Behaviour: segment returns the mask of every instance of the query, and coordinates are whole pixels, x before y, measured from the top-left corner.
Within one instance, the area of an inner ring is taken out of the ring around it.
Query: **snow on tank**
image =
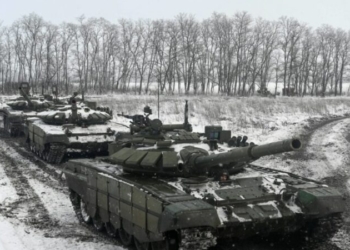
[[[115,137],[115,130],[113,130],[110,121],[113,118],[105,112],[93,110],[87,107],[73,103],[72,105],[66,106],[56,110],[52,110],[38,113],[37,118],[28,121],[28,134],[27,141],[30,143],[32,151],[48,162],[53,163],[61,163],[64,156],[67,151],[80,152],[88,153],[94,155],[98,153],[107,152],[108,144],[114,141]]]
[[[273,233],[286,234],[297,232],[306,237],[312,237],[320,242],[331,237],[341,225],[341,216],[345,209],[345,203],[342,196],[337,190],[322,183],[278,170],[261,167],[252,163],[262,156],[300,150],[303,144],[297,137],[262,145],[257,145],[247,142],[248,137],[231,137],[231,131],[225,131],[219,126],[205,126],[205,133],[190,133],[188,120],[178,125],[169,124],[164,127],[159,119],[152,120],[148,117],[151,112],[149,108],[144,108],[145,115],[123,116],[132,119],[129,133],[118,132],[114,143],[109,144],[109,158],[104,160],[109,163],[101,165],[98,161],[82,162],[77,160],[69,161],[65,167],[68,186],[71,191],[72,202],[76,211],[84,212],[89,220],[93,219],[96,229],[101,229],[101,218],[105,223],[107,231],[114,232],[116,228],[121,234],[121,242],[128,246],[130,238],[134,237],[136,244],[142,244],[147,249],[152,245],[159,249],[165,249],[172,244],[171,249],[205,249],[215,245],[216,239],[223,240],[230,238],[245,238]],[[159,239],[152,236],[158,235]],[[93,197],[93,203],[89,197]]]
[[[69,109],[52,110],[39,113],[38,115],[45,123],[53,125],[73,124],[84,125],[103,124],[112,119],[110,115],[105,112],[90,109],[90,108],[82,106],[78,107],[76,105]]]

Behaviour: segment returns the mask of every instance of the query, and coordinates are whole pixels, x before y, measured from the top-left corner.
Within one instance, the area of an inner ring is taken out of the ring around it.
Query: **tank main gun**
[[[196,147],[188,146],[190,147],[185,147],[180,151],[180,155],[184,163],[184,169],[185,173],[192,175],[193,174],[199,174],[206,173],[210,167],[218,166],[218,165],[234,163],[251,162],[256,160],[263,156],[272,155],[291,151],[295,151],[301,149],[302,145],[301,141],[297,138],[293,138],[262,145],[254,145],[246,147],[240,147],[234,148],[227,152],[209,155],[207,151]]]
[[[23,84],[21,84],[21,86],[19,88],[20,93],[23,98],[24,96],[24,98],[27,102],[29,107],[34,107],[34,105],[29,96],[29,92],[28,94],[29,91],[25,91],[23,87]]]

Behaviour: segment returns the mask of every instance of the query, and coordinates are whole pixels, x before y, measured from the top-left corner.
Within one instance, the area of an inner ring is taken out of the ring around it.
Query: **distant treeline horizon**
[[[62,94],[69,94],[74,83],[78,82],[80,91],[98,93],[135,91],[140,94],[150,92],[152,83],[157,83],[160,93],[182,93],[207,94],[214,93],[243,96],[248,96],[265,90],[268,83],[274,82],[277,93],[277,83],[282,82],[285,89],[293,89],[296,95],[341,95],[343,91],[343,80],[349,73],[349,60],[350,32],[327,25],[315,29],[293,18],[283,17],[276,21],[270,21],[260,18],[253,18],[248,12],[238,12],[231,16],[215,12],[210,18],[198,21],[192,15],[180,14],[173,19],[143,20],[134,21],[121,19],[116,23],[112,23],[102,18],[78,18],[76,23],[51,24],[35,13],[24,16],[9,26],[0,26],[0,79],[1,85],[0,94],[10,94],[17,91],[15,83],[26,81],[30,83],[34,93],[47,93],[56,85]]]

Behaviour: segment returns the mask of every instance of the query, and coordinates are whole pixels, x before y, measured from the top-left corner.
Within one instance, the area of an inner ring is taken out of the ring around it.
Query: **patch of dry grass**
[[[217,125],[221,125],[226,129],[230,129],[234,132],[248,132],[254,129],[258,129],[262,133],[266,133],[279,127],[296,122],[302,118],[335,115],[343,115],[350,110],[350,98],[345,97],[331,98],[315,98],[311,97],[297,98],[279,97],[275,99],[271,98],[256,97],[252,98],[223,97],[219,96],[180,96],[166,95],[160,97],[160,118],[164,123],[179,122],[183,121],[185,99],[189,101],[190,122],[196,127],[201,130],[207,124]],[[144,105],[151,106],[154,115],[152,117],[156,118],[158,113],[157,108],[157,96],[143,96],[126,94],[128,95],[90,96],[101,104],[112,107],[115,113],[123,112],[126,114],[142,114]]]

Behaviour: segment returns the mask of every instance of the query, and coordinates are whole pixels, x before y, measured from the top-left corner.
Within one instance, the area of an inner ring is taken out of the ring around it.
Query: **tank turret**
[[[130,124],[130,134],[138,133],[143,135],[143,136],[147,134],[152,137],[153,136],[159,137],[161,131],[165,131],[184,130],[190,132],[192,131],[192,126],[188,120],[188,101],[186,100],[184,116],[184,124],[164,124],[158,119],[150,119],[149,116],[152,115],[152,110],[149,106],[145,106],[143,115],[132,115],[118,114],[116,115],[131,119]]]
[[[104,112],[90,109],[90,108],[83,106],[78,106],[74,100],[72,104],[55,110],[52,110],[39,113],[38,112],[38,116],[44,123],[52,125],[59,125],[70,124],[80,126],[85,126],[97,124],[104,124],[113,118],[110,115]]]
[[[117,149],[110,157],[112,162],[122,165],[125,172],[129,172],[147,174],[147,173],[154,174],[174,176],[183,176],[187,177],[191,176],[212,175],[219,172],[224,168],[229,171],[237,166],[251,162],[263,156],[270,155],[299,150],[302,146],[300,139],[294,138],[263,145],[253,145],[231,148],[223,146],[216,148],[211,146],[212,140],[201,140],[198,133],[179,132],[179,135],[173,134],[163,134],[164,139],[156,141],[144,138],[132,138],[128,140],[122,140],[124,144],[130,147]]]
[[[120,114],[117,114],[117,115],[131,120],[129,128],[130,128],[130,133],[131,135],[135,134],[135,133],[139,135],[151,137],[156,136],[154,137],[158,138],[158,136],[162,130],[162,126],[163,126],[162,122],[158,119],[151,119],[148,117],[152,114],[152,110],[149,106],[145,106],[144,109],[144,114],[142,115],[125,115],[124,113]]]

